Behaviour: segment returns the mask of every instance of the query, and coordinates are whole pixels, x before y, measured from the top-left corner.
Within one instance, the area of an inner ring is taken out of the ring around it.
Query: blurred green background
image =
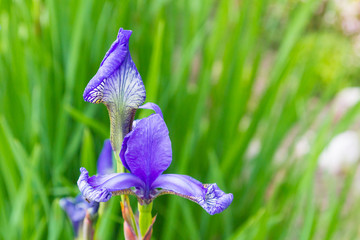
[[[153,239],[360,239],[360,190],[357,174],[359,142],[351,141],[352,148],[334,148],[338,151],[335,155],[326,147],[333,137],[345,131],[358,134],[360,107],[359,103],[360,45],[360,1],[342,0],[231,0],[227,1],[201,0],[171,1],[167,0],[137,1],[53,0],[15,1],[1,0],[0,5],[0,235],[0,239],[71,239],[73,235],[70,222],[58,203],[61,197],[76,196],[79,192],[76,185],[80,166],[84,166],[94,175],[97,158],[105,138],[109,138],[109,120],[105,106],[85,103],[81,95],[87,83],[96,72],[101,61],[117,34],[119,27],[134,30],[130,42],[130,51],[146,86],[147,100],[158,103],[162,109],[169,129],[173,148],[173,162],[167,172],[191,175],[202,182],[217,183],[222,190],[234,193],[234,201],[226,211],[212,217],[197,205],[187,200],[172,196],[163,196],[154,202],[153,212],[157,217],[153,235]],[[123,238],[119,198],[112,198],[105,218],[98,222],[96,237],[100,239]],[[353,149],[357,150],[345,164],[342,158]],[[333,155],[332,166],[327,165]]]

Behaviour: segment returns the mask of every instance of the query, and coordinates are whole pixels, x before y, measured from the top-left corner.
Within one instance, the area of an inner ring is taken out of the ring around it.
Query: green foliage
[[[80,166],[85,166],[95,173],[96,161],[104,139],[109,137],[109,121],[105,106],[85,103],[82,98],[83,89],[96,71],[105,53],[116,36],[119,27],[133,30],[130,45],[131,54],[145,83],[149,101],[157,102],[162,109],[170,132],[173,150],[173,162],[168,172],[190,175],[204,182],[217,182],[221,189],[234,194],[234,201],[227,211],[210,217],[197,205],[186,200],[169,196],[161,197],[154,202],[153,212],[158,214],[154,230],[154,239],[339,239],[346,228],[349,238],[359,238],[357,222],[360,216],[357,211],[344,211],[354,173],[350,172],[346,177],[340,193],[334,193],[332,186],[322,194],[332,201],[325,209],[319,202],[315,187],[318,157],[333,135],[349,128],[359,116],[359,105],[334,124],[332,112],[326,112],[319,127],[313,127],[320,113],[340,89],[355,84],[359,66],[348,60],[356,57],[351,50],[351,42],[337,30],[312,28],[311,21],[321,1],[243,0],[216,1],[212,0],[186,1],[132,1],[54,0],[18,1],[2,0],[0,7],[0,185],[0,239],[72,239],[71,225],[58,204],[59,198],[79,193],[76,186]],[[100,239],[123,238],[119,199],[112,199],[103,218],[98,221],[96,237]],[[309,153],[299,158],[294,158],[294,145],[311,128],[316,134]],[[254,141],[261,142],[259,152],[249,158],[248,152]],[[279,161],[277,153],[282,150],[285,160]],[[351,207],[358,211],[360,205],[355,203]],[[147,112],[139,110],[141,116]]]

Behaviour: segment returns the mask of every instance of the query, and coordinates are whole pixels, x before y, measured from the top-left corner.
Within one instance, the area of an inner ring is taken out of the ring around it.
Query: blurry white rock
[[[247,159],[251,159],[255,157],[259,154],[261,147],[261,143],[259,139],[253,139],[250,143],[245,155]]]
[[[343,170],[355,164],[359,160],[360,156],[360,139],[358,134],[354,131],[346,131],[334,137],[329,144],[320,155],[318,164],[319,164],[320,169],[326,171],[330,173],[337,174]]]
[[[295,156],[299,158],[303,157],[310,152],[311,148],[310,141],[309,142],[309,137],[306,135],[310,135],[308,134],[301,137],[297,143],[296,141],[295,150]]]
[[[341,116],[346,113],[347,109],[348,110],[360,101],[360,88],[358,87],[350,87],[344,89],[338,93],[334,101],[334,108],[336,115]]]
[[[341,17],[342,27],[345,33],[350,34],[354,34],[359,32],[360,30],[360,21],[358,17],[360,13],[360,2],[355,0],[334,0],[335,6],[339,13]]]

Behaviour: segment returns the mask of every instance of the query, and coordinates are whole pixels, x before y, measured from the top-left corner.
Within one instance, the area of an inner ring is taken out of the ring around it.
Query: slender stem
[[[119,108],[117,104],[105,104],[108,109],[110,120],[110,139],[113,150],[113,153],[116,161],[117,169],[117,173],[124,173],[125,169],[119,156],[121,149],[124,136],[131,129],[131,125],[135,114],[136,108],[126,114],[129,114],[128,118],[124,117],[126,115],[123,108]],[[123,218],[131,224],[133,229],[137,232],[137,228],[135,218],[133,212],[131,208],[129,199],[127,195],[121,195],[121,201],[124,206],[126,205],[127,211],[123,212]]]
[[[124,196],[123,203],[124,204],[125,204],[127,208],[127,212],[128,216],[130,219],[128,219],[128,224],[129,222],[131,226],[136,234],[137,236],[138,234],[138,230],[136,222],[134,215],[134,214],[131,207],[130,202],[128,195],[122,195]],[[124,220],[126,220],[125,218]]]
[[[140,230],[142,237],[144,237],[152,222],[151,209],[152,211],[152,201],[150,204],[146,204],[140,205],[142,204],[138,203],[139,217],[139,224]]]
[[[124,166],[123,166],[119,155],[120,151],[117,152],[113,151],[117,166],[117,173],[124,173]],[[121,201],[124,202],[125,198],[124,200],[124,195],[121,195]]]
[[[93,221],[92,221],[89,213],[87,212],[83,222],[83,240],[93,240],[94,232],[93,225]]]
[[[117,172],[120,173],[124,173],[124,166],[123,166],[119,155],[120,151],[115,152],[114,150],[113,154],[114,152],[115,161],[116,159],[117,168]]]
[[[100,204],[99,202],[99,207],[98,214],[99,218],[102,217],[103,213],[104,214],[107,204],[106,202],[101,202]]]
[[[134,215],[132,211],[129,199],[127,195],[121,195],[121,201],[124,205],[125,203],[129,209],[129,210],[127,213],[129,216],[123,216],[124,220],[127,217],[129,217],[131,222],[131,225],[135,232],[137,232],[137,228]],[[116,151],[113,151],[114,156],[116,161],[117,168],[117,172],[120,173],[124,173],[125,171],[125,169],[120,158],[119,153],[120,155],[120,150]],[[121,141],[124,139],[120,138],[122,139]]]

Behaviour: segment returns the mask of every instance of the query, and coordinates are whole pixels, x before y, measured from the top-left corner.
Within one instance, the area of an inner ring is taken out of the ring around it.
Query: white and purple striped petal
[[[185,175],[171,174],[163,174],[156,179],[152,184],[151,189],[161,188],[163,191],[159,194],[174,194],[188,199],[197,203],[207,211],[211,215],[219,213],[225,210],[231,203],[233,199],[233,195],[231,193],[227,194],[222,191],[216,184],[203,184],[195,179]]]
[[[124,136],[131,130],[132,124],[136,109],[145,101],[146,95],[145,88],[140,75],[131,57],[129,50],[129,39],[132,32],[129,30],[124,30],[120,28],[117,38],[106,54],[97,72],[85,88],[83,96],[85,101],[93,103],[104,103],[108,109],[110,118],[111,142],[113,150],[118,153],[120,150],[123,136]]]
[[[132,31],[120,29],[117,38],[106,54],[96,74],[90,81],[86,87],[83,96],[85,101],[93,103],[100,103],[102,102],[106,104],[113,103],[117,104],[119,107],[123,106],[128,107],[137,108],[145,101],[145,89],[140,74],[139,74],[135,65],[131,58],[129,50],[129,41]]]

